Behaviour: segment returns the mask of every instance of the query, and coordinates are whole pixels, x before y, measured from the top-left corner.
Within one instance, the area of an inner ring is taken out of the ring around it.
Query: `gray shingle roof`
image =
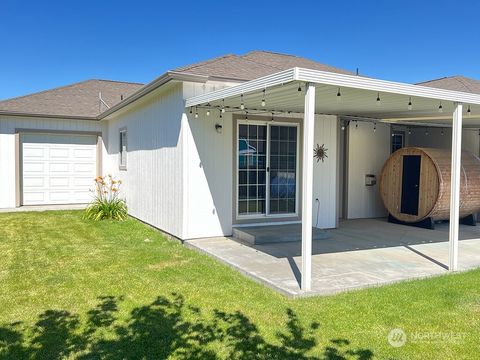
[[[462,76],[453,76],[449,77],[446,77],[423,82],[416,84],[419,85],[449,90],[465,92],[469,93],[480,94],[480,81]]]
[[[119,103],[123,97],[125,99],[142,88],[144,84],[103,80],[88,80],[77,83],[20,97],[0,101],[0,113],[10,113],[87,118],[95,118],[108,108],[99,101],[99,93],[103,94],[102,99],[111,107]],[[353,74],[351,72],[296,56],[264,51],[253,51],[243,55],[229,54],[201,62],[177,68],[172,71],[179,73],[207,76],[218,79],[228,79],[242,81],[247,81],[295,67],[300,67],[343,74]],[[418,83],[420,85],[465,92],[480,94],[480,81],[462,76],[454,76]]]
[[[230,54],[202,62],[174,69],[173,71],[186,73],[238,80],[250,80],[295,67],[299,67],[345,74],[352,74],[351,72],[323,64],[304,58],[295,56],[264,51],[252,51],[242,56]]]
[[[106,103],[110,107],[120,102],[122,97],[126,98],[142,87],[142,84],[104,80],[87,80],[81,82],[28,95],[0,101],[0,112],[19,113],[52,116],[81,117],[94,118],[108,108],[99,101],[99,93],[101,93],[102,98]]]

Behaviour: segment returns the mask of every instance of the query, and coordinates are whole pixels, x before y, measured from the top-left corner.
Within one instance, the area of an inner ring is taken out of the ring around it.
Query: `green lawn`
[[[220,358],[231,359],[311,358],[330,359],[457,359],[478,358],[480,333],[480,270],[326,297],[291,300],[249,280],[223,264],[188,249],[176,241],[166,239],[158,232],[132,219],[122,223],[85,221],[81,217],[81,212],[55,212],[0,214],[0,359],[53,359],[57,358],[104,359]],[[410,338],[403,347],[395,348],[388,344],[387,335],[394,328],[403,328]]]

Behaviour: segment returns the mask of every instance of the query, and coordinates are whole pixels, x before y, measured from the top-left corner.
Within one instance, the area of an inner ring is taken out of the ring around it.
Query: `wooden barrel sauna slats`
[[[450,178],[451,156],[450,150],[431,148],[406,147],[393,153],[385,163],[380,176],[380,192],[383,203],[391,215],[402,222],[419,222],[427,218],[434,220],[444,220],[449,218],[450,204],[450,189],[451,183]],[[471,153],[462,151],[460,199],[460,218],[480,212],[480,159]],[[405,165],[404,160],[408,165],[411,161],[413,166]]]

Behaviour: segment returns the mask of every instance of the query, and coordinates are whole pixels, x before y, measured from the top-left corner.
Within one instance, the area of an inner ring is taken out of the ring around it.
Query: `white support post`
[[[451,173],[450,213],[449,230],[449,271],[456,271],[458,267],[458,249],[459,227],[459,216],[460,194],[460,182],[461,160],[462,123],[463,105],[459,103],[455,103],[455,110],[453,114],[452,135]]]
[[[303,129],[303,152],[302,189],[302,258],[301,289],[304,291],[311,291],[312,263],[312,236],[313,180],[313,160],[314,138],[315,95],[315,88],[314,84],[306,83]]]

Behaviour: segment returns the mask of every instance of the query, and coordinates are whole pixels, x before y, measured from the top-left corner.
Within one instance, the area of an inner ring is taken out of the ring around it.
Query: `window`
[[[126,170],[127,162],[127,130],[125,129],[121,129],[119,135],[120,133],[119,140],[119,166],[121,170]]]
[[[398,150],[404,147],[404,133],[402,132],[393,132],[392,134],[391,149],[391,153],[393,153]]]
[[[298,130],[296,124],[267,124],[263,122],[248,121],[250,122],[239,122],[237,137],[237,216],[261,217],[268,216],[292,216],[297,214]]]

